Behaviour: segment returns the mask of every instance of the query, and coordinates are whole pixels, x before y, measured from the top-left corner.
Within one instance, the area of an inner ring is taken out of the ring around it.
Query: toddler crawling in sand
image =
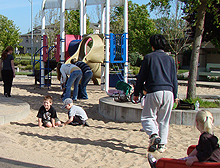
[[[61,123],[57,116],[56,110],[52,107],[52,97],[47,95],[47,96],[44,97],[43,105],[41,106],[37,115],[38,119],[38,125],[40,128],[51,127],[56,127],[60,125],[61,125]]]
[[[86,112],[80,107],[73,104],[73,100],[71,98],[67,98],[62,102],[64,103],[63,108],[66,108],[68,111],[68,115],[69,119],[64,123],[63,122],[63,126],[64,126],[68,124],[70,124],[76,126],[78,125],[89,126],[87,122],[86,121],[88,118]]]

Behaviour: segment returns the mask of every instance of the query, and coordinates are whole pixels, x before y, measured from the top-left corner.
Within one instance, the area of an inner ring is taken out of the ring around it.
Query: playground
[[[61,92],[57,78],[52,78],[53,85],[51,89],[43,88],[40,89],[39,86],[33,85],[34,81],[34,77],[20,76],[16,76],[12,89],[13,99],[17,99],[20,101],[27,102],[30,106],[30,111],[28,116],[24,119],[1,125],[0,161],[0,165],[18,168],[28,167],[62,167],[66,168],[73,167],[143,167],[149,167],[146,156],[148,142],[148,138],[145,133],[140,131],[141,127],[141,123],[137,122],[119,122],[106,119],[99,112],[99,99],[106,97],[105,91],[99,90],[100,86],[94,85],[91,81],[88,86],[88,93],[89,99],[75,102],[75,104],[84,108],[88,114],[90,127],[76,127],[69,125],[65,127],[46,129],[39,129],[36,116],[40,106],[42,105],[43,96],[47,94],[53,96],[53,105],[57,111],[60,120],[65,121],[67,117],[65,109],[61,109],[62,103],[60,98]],[[171,124],[168,139],[168,150],[164,153],[155,152],[154,156],[158,158],[162,157],[175,158],[186,156],[186,150],[189,145],[196,144],[200,133],[192,126]],[[202,95],[209,95],[211,94],[220,95],[220,88],[197,87],[197,94]],[[179,94],[186,94],[186,86],[179,86]],[[220,137],[220,126],[216,126],[214,130],[216,136]],[[1,82],[0,87],[1,92],[0,97],[3,97],[2,93],[3,87]]]
[[[118,105],[113,100],[110,105],[103,107],[100,100],[106,99],[106,93],[110,87],[114,87],[117,80],[128,82],[128,35],[127,0],[105,0],[87,0],[87,5],[95,5],[97,3],[102,5],[102,34],[93,34],[87,35],[85,31],[85,4],[83,0],[77,5],[72,2],[76,1],[63,1],[59,4],[57,0],[44,0],[42,4],[42,31],[41,48],[37,51],[40,56],[39,60],[34,59],[34,66],[40,63],[40,70],[33,69],[33,74],[30,76],[16,76],[13,83],[12,92],[13,97],[8,99],[4,97],[1,104],[4,112],[8,110],[11,114],[3,114],[0,120],[3,125],[1,125],[0,162],[0,167],[63,167],[63,168],[76,167],[150,167],[147,161],[146,156],[148,144],[148,137],[145,132],[141,131],[142,126],[139,120],[141,111],[139,104],[134,105],[127,101],[119,112],[119,119],[108,114],[112,112],[110,108]],[[61,121],[67,120],[66,110],[61,108],[63,104],[60,97],[62,93],[59,82],[55,77],[51,75],[51,71],[55,69],[57,63],[70,63],[70,59],[75,59],[86,62],[92,69],[94,75],[87,88],[89,100],[79,100],[73,103],[82,107],[87,113],[89,118],[88,121],[90,127],[73,126],[69,125],[63,127],[40,129],[37,123],[37,113],[45,95],[49,95],[53,97],[53,106],[57,111],[58,116]],[[186,156],[186,151],[189,145],[196,144],[200,133],[194,129],[192,119],[190,124],[186,124],[175,122],[171,122],[168,140],[168,150],[164,153],[155,152],[155,157],[179,158]],[[57,37],[56,45],[52,46],[48,46],[47,39],[45,32],[45,9],[60,8],[60,33]],[[109,30],[109,23],[110,7],[124,5],[124,33],[117,35],[111,34]],[[80,35],[65,35],[64,24],[64,14],[66,9],[80,9]],[[197,95],[220,95],[220,87],[212,88],[197,88]],[[115,84],[109,72],[110,64],[117,78]],[[214,128],[215,135],[220,137],[220,123],[216,123],[219,125]],[[186,94],[186,86],[179,86],[179,94]],[[134,106],[134,111],[127,115],[127,109]],[[26,108],[21,110],[23,115],[20,119],[20,104]],[[131,115],[136,115],[135,121],[128,120],[135,117]],[[3,84],[0,82],[0,89],[3,90]],[[180,117],[176,116],[171,120],[174,121]],[[54,49],[54,55],[51,56]],[[3,96],[1,91],[0,96]]]

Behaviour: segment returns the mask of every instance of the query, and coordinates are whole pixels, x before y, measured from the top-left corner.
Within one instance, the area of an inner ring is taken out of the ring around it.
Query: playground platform
[[[17,121],[25,118],[29,115],[30,111],[30,105],[27,103],[21,100],[13,98],[1,97],[0,98],[0,125],[6,124],[11,122],[13,121]]]
[[[140,122],[142,109],[139,102],[139,104],[134,104],[131,102],[117,102],[113,100],[113,97],[104,97],[99,100],[99,113],[105,117],[107,119],[118,122]],[[193,126],[194,125],[196,112],[195,110],[189,110],[185,109],[187,110],[173,110],[171,115],[170,124],[185,125],[189,125]],[[215,126],[220,125],[220,108],[201,108],[199,109],[209,110],[213,114],[215,121]],[[195,85],[202,87],[209,87],[220,88],[220,83],[218,82],[197,81]],[[219,100],[220,96],[218,95],[206,95],[202,97],[203,100],[203,97],[209,101],[211,101],[215,99]],[[178,84],[181,85],[187,85],[188,81],[180,80],[178,80]],[[183,99],[187,96],[185,95],[179,95],[179,98]],[[207,99],[208,96],[211,99]]]
[[[139,102],[139,104],[134,104],[131,102],[117,102],[113,100],[113,97],[104,97],[99,100],[99,113],[105,117],[107,119],[118,122],[140,122],[142,110],[142,109]],[[197,112],[194,110],[172,110],[171,118],[170,120],[170,124],[184,125],[188,125],[193,126],[195,122],[195,116]],[[220,109],[218,108],[199,108],[201,109],[208,110],[213,114],[215,121],[215,126],[220,125],[220,112],[219,114]]]

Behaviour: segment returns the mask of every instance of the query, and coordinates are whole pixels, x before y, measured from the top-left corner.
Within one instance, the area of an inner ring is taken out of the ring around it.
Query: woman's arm
[[[196,148],[187,156],[191,157],[189,156],[196,156],[197,155],[197,151]]]
[[[2,70],[2,58],[0,61],[0,70]]]
[[[11,60],[11,65],[13,72],[13,77],[15,77],[15,71],[14,60]]]

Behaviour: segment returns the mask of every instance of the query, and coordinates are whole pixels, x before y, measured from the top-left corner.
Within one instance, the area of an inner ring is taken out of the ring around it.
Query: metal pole
[[[80,34],[82,38],[83,34],[83,28],[84,20],[83,22],[84,17],[83,16],[84,2],[83,0],[80,0]]]
[[[106,32],[105,32],[107,37],[106,38],[106,49],[105,64],[105,91],[108,92],[109,88],[109,61],[110,55],[109,51],[110,45],[110,38],[109,40],[110,36],[110,0],[106,0],[106,23],[105,21],[106,27]]]
[[[28,0],[31,4],[31,64],[33,67],[33,0]]]
[[[60,36],[61,40],[60,38],[61,42],[60,40],[61,50],[61,58],[60,62],[63,63],[65,63],[65,4],[66,0],[62,0],[61,5],[60,14],[61,18],[60,25]]]
[[[41,30],[41,48],[42,46],[40,57],[40,75],[41,73],[40,78],[40,88],[43,87],[44,87],[45,80],[44,79],[44,69],[43,54],[43,46],[44,48],[43,41],[43,35],[45,35],[45,1],[47,0],[44,0],[42,3],[42,23],[41,27],[42,25]]]
[[[127,82],[128,82],[128,0],[124,0],[124,32],[126,40],[126,54],[125,52],[126,56],[126,60],[124,68],[124,81]]]

